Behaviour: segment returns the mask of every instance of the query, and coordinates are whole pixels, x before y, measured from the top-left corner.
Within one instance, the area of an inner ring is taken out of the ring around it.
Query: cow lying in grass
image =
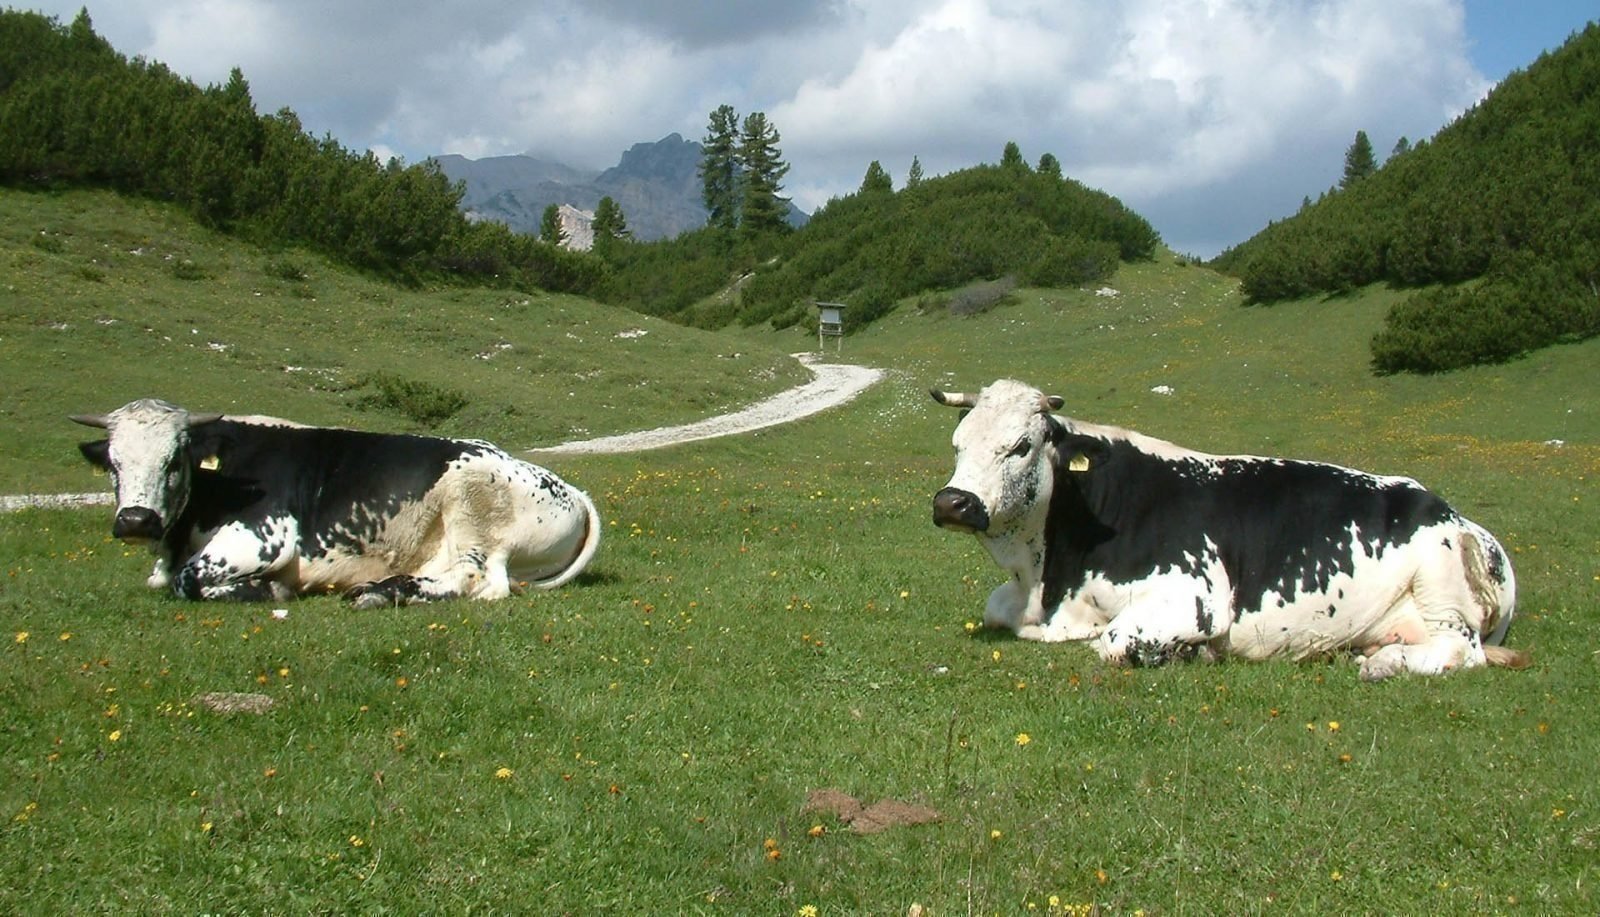
[[[1480,665],[1525,666],[1527,657],[1499,646],[1514,614],[1515,582],[1509,558],[1495,538],[1409,478],[1379,476],[1330,464],[1200,453],[1133,432],[1055,416],[1063,401],[1018,382],[1001,379],[975,395],[932,392],[939,403],[968,409],[952,436],[957,455],[954,475],[933,501],[933,522],[947,529],[975,534],[1011,578],[989,596],[984,623],[1040,641],[1092,640],[1100,656],[1117,665],[1153,664],[1190,656],[1305,657],[1345,649],[1361,651],[1361,677],[1375,681],[1406,671],[1428,675]]]
[[[106,430],[107,438],[79,446],[87,461],[110,472],[118,503],[111,533],[126,542],[149,544],[158,559],[147,584],[193,599],[280,599],[311,592],[343,591],[360,607],[463,598],[500,599],[525,581],[537,588],[556,588],[583,572],[598,548],[602,527],[593,501],[549,471],[519,460],[485,442],[307,427],[268,418],[194,414],[162,401],[145,399],[103,415],[75,415],[72,421]]]

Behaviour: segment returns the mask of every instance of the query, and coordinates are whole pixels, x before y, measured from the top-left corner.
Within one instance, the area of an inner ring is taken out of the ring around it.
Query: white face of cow
[[[116,495],[118,507],[112,535],[129,542],[158,541],[167,526],[184,511],[189,497],[191,472],[188,453],[190,427],[216,419],[219,415],[195,415],[163,401],[146,399],[130,403],[107,415],[76,415],[71,418],[76,422],[105,429],[109,437],[105,441],[85,444],[80,448],[87,459],[109,471]]]
[[[945,488],[934,499],[934,524],[953,530],[994,535],[1004,534],[1050,500],[1056,451],[1052,432],[1058,428],[1049,413],[1062,405],[1061,398],[1048,397],[1035,388],[1010,380],[1000,380],[983,389],[977,396],[933,392],[935,399],[949,406],[970,408],[958,425],[951,440],[956,452],[956,468]]]

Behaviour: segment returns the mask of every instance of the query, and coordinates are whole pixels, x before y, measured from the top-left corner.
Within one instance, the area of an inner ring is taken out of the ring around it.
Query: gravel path
[[[555,446],[530,450],[530,454],[610,454],[642,451],[757,430],[799,419],[848,402],[882,378],[883,370],[846,364],[818,362],[814,354],[795,354],[814,373],[813,380],[735,412],[683,425],[564,443]],[[0,496],[0,512],[9,512],[28,507],[62,507],[113,504],[114,494],[98,493]]]
[[[880,379],[884,373],[880,369],[844,364],[818,362],[813,354],[795,354],[797,358],[814,373],[812,382],[785,391],[741,410],[688,424],[572,442],[530,450],[534,454],[610,454],[642,451],[751,431],[796,420],[848,402]]]

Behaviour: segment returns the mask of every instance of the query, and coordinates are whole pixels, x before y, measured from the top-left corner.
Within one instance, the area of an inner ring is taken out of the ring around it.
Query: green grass
[[[1018,303],[966,318],[902,311],[843,344],[846,357],[890,369],[889,379],[846,408],[752,435],[631,456],[562,457],[551,466],[597,498],[609,536],[591,572],[553,594],[362,613],[321,597],[291,604],[282,622],[265,606],[186,603],[143,590],[149,559],[109,540],[106,509],[0,515],[0,911],[726,913],[904,914],[914,901],[936,914],[1052,912],[1097,905],[1106,913],[1595,912],[1600,820],[1592,804],[1600,673],[1592,636],[1600,587],[1600,524],[1594,511],[1600,432],[1592,380],[1600,342],[1556,348],[1510,365],[1435,378],[1373,378],[1363,352],[1390,293],[1246,310],[1223,277],[1166,263],[1124,269],[1114,299],[1083,291],[1018,291]],[[1362,685],[1347,661],[1106,669],[1086,647],[1028,644],[968,630],[1000,575],[974,540],[934,529],[928,504],[950,471],[953,412],[931,403],[926,387],[975,388],[1006,374],[1064,394],[1072,415],[1134,427],[1199,448],[1306,456],[1417,476],[1502,537],[1517,561],[1522,609],[1510,642],[1535,654],[1534,668]],[[249,389],[202,354],[156,349],[150,366],[111,350],[60,378],[73,353],[32,360],[5,349],[5,376],[36,392],[73,388],[36,414],[6,393],[13,465],[75,441],[58,415],[125,399],[74,400],[129,375],[237,397],[240,409],[373,426],[343,395]],[[677,405],[698,382],[669,371],[675,338],[751,355],[805,347],[804,337],[752,330],[711,337],[654,325],[638,343],[652,404],[682,420],[714,410]],[[414,347],[405,374],[512,404],[514,380],[455,384],[447,335],[374,322],[340,342],[352,352]],[[824,787],[935,807],[940,822],[860,837],[830,817],[801,814],[808,791]],[[484,293],[395,291],[316,265],[309,281],[412,301],[420,320]],[[266,716],[219,716],[195,705],[205,691],[256,691],[277,701]],[[606,328],[646,327],[641,320],[574,300],[560,302]],[[562,422],[609,432],[658,420],[574,414]],[[571,382],[580,404],[623,397],[600,377]],[[503,426],[492,436],[514,446],[548,439]],[[269,257],[208,241],[255,271]],[[552,367],[579,356],[573,341],[542,352]],[[70,490],[91,486],[82,472],[40,477]],[[280,346],[276,326],[251,330],[262,353]],[[66,299],[104,281],[55,279]],[[457,414],[451,432],[479,433]]]
[[[270,252],[243,246],[197,227],[172,208],[87,191],[44,196],[0,190],[0,422],[31,435],[0,439],[0,492],[84,489],[82,465],[72,446],[86,432],[65,421],[66,414],[108,411],[138,397],[162,397],[195,410],[274,413],[310,423],[479,437],[517,449],[683,421],[749,403],[809,377],[787,354],[769,345],[732,350],[725,339],[574,297],[467,288],[410,290],[360,277],[304,251]],[[412,412],[389,395],[394,388],[441,395],[413,400]],[[442,417],[431,404],[465,402]]]

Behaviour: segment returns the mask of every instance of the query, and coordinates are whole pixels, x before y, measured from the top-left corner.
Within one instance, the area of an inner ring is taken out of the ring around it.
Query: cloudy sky
[[[998,159],[1006,141],[1016,141],[1029,162],[1053,152],[1068,175],[1116,195],[1151,220],[1174,250],[1206,256],[1242,240],[1335,183],[1356,130],[1366,130],[1381,158],[1400,138],[1425,139],[1484,96],[1496,81],[1600,16],[1592,0],[858,0],[455,0],[12,0],[68,22],[86,2],[96,30],[123,53],[158,60],[201,84],[224,81],[232,66],[242,68],[260,112],[292,107],[310,132],[411,162],[442,152],[478,157],[524,152],[594,170],[613,165],[627,146],[675,133],[700,140],[710,111],[725,102],[742,114],[763,110],[780,132],[790,171],[785,190],[807,211],[858,186],[869,162],[878,159],[899,185],[915,155],[929,176]]]

